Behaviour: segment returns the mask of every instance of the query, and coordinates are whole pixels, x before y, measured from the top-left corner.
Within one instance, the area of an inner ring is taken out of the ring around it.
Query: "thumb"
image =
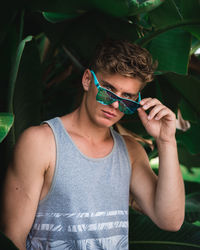
[[[148,120],[147,116],[148,118],[148,116],[146,112],[145,112],[143,108],[139,107],[141,108],[138,108],[138,114],[140,119],[144,126],[145,126],[146,123],[147,125]]]

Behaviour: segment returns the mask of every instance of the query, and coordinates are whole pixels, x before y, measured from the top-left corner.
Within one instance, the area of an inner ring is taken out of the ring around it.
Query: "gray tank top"
[[[131,170],[129,158],[125,143],[123,139],[117,132],[110,128],[114,141],[114,145],[112,151],[106,156],[102,158],[90,158],[83,154],[77,147],[65,129],[60,118],[57,117],[46,122],[51,128],[55,137],[56,147],[56,162],[55,171],[51,187],[46,197],[39,203],[34,222],[27,238],[27,249],[79,250],[128,250],[128,216],[130,175]]]

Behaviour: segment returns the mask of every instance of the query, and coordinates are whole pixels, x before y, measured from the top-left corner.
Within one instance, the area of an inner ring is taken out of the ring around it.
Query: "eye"
[[[125,93],[124,96],[124,98],[133,100],[137,97],[130,95],[132,94]]]
[[[112,91],[113,90],[111,86],[107,84],[102,84],[102,87],[106,88],[108,90]]]
[[[138,96],[127,93],[125,93],[124,96],[124,98],[129,99],[133,101],[136,101],[138,97]]]

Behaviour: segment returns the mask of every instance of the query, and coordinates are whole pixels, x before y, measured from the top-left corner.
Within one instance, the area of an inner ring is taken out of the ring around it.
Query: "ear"
[[[82,79],[82,84],[85,91],[89,91],[88,90],[90,86],[91,80],[92,82],[92,77],[91,73],[89,69],[86,69],[83,74]]]

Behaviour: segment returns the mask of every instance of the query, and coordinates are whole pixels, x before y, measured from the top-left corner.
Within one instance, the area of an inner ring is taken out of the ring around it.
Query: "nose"
[[[119,101],[116,101],[112,103],[111,106],[115,108],[116,109],[118,109],[119,105]]]

